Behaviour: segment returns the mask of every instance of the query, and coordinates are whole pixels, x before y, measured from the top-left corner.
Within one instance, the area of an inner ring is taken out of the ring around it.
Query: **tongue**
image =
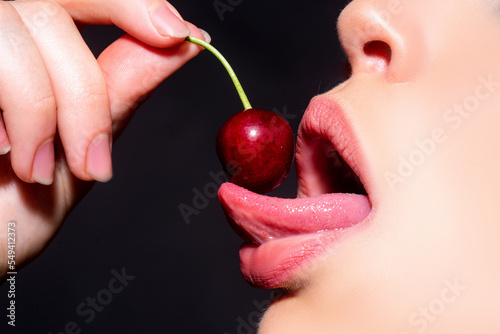
[[[276,198],[257,194],[230,183],[224,183],[219,190],[219,199],[233,227],[247,242],[261,244],[272,240],[300,234],[304,234],[323,231],[338,230],[352,226],[358,223],[368,216],[371,206],[367,196],[355,194],[336,193],[319,195],[314,197],[290,199]]]

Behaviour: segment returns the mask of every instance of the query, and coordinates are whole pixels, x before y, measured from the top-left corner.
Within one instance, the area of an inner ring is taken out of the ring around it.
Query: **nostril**
[[[378,70],[382,71],[386,69],[390,63],[392,54],[391,48],[386,42],[375,40],[376,41],[371,41],[364,44],[363,49],[364,53],[368,58],[369,64]]]

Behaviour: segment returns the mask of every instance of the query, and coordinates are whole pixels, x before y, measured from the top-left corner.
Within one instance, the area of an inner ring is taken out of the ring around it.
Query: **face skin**
[[[330,192],[326,180],[333,176],[315,167],[319,162],[310,160],[317,137],[331,138],[335,132],[334,114],[341,113],[356,144],[355,170],[368,194],[372,207],[369,218],[349,229],[320,256],[311,261],[281,286],[289,289],[289,295],[273,303],[265,315],[259,333],[263,334],[300,333],[388,333],[401,334],[424,333],[499,333],[500,267],[498,260],[500,253],[500,216],[498,190],[500,186],[500,15],[496,1],[472,0],[354,0],[341,14],[338,22],[339,38],[352,66],[352,77],[332,90],[314,99],[305,114],[300,127],[296,160],[299,174],[299,198]]]

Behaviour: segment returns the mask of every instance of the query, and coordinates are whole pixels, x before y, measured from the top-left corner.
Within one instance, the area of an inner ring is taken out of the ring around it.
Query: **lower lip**
[[[246,280],[255,287],[267,289],[283,287],[294,281],[294,277],[306,266],[319,256],[325,253],[331,244],[338,240],[339,237],[347,231],[340,230],[338,231],[327,231],[297,235],[269,241],[258,246],[256,245],[244,244],[240,250],[240,259],[241,271]]]

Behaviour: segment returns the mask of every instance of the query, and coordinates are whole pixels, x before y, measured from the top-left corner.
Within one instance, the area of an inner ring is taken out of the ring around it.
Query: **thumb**
[[[170,47],[179,44],[190,34],[190,30],[187,25],[178,12],[171,4],[163,0],[56,0],[72,17],[76,22],[84,24],[107,25],[115,25],[137,39],[149,45],[156,47]]]
[[[124,35],[103,51],[99,57],[98,61],[107,83],[113,126],[113,137],[117,137],[126,125],[141,102],[162,82],[200,52],[203,48],[187,41],[170,48],[155,48],[147,45],[128,35]],[[206,33],[201,31],[192,24],[188,23],[193,36],[204,39],[210,43],[210,37]]]

